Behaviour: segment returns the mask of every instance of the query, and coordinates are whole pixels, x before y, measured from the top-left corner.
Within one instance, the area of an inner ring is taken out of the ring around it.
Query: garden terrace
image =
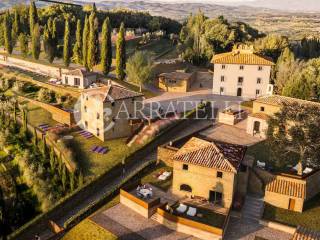
[[[157,221],[161,223],[170,228],[180,229],[179,231],[184,233],[189,234],[202,239],[214,239],[218,237],[222,237],[226,228],[228,223],[229,215],[222,215],[214,212],[208,209],[199,207],[192,205],[185,205],[189,208],[194,206],[197,210],[197,214],[194,216],[190,216],[184,213],[180,213],[175,210],[176,207],[178,207],[178,203],[172,206],[173,207],[169,208],[174,210],[166,210],[165,204],[157,209]]]

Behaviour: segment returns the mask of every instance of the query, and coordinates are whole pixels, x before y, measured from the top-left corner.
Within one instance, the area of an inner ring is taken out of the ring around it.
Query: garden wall
[[[0,64],[1,64],[9,66],[17,67],[25,70],[34,72],[45,75],[55,78],[61,78],[62,74],[69,71],[69,69],[62,68],[33,62],[31,61],[25,60],[4,55],[0,54]]]

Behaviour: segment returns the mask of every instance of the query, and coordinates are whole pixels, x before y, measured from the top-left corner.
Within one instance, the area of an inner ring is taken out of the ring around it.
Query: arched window
[[[183,191],[192,192],[192,188],[188,185],[187,184],[183,184],[180,186],[180,190]]]

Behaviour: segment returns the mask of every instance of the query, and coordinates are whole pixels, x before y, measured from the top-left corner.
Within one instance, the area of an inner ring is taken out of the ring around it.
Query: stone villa
[[[254,99],[263,96],[272,95],[273,90],[273,86],[270,82],[270,78],[271,68],[274,64],[271,59],[253,52],[253,50],[246,50],[238,49],[228,53],[217,54],[213,57],[212,62],[214,65],[213,94],[235,96],[237,96],[249,99]]]
[[[61,78],[62,82],[62,84],[80,88],[83,89],[89,87],[91,84],[96,82],[97,78],[97,74],[92,72],[87,72],[86,70],[82,69],[77,69],[73,70],[68,71],[70,72],[63,73]]]
[[[101,140],[103,141],[111,139],[121,138],[130,136],[136,128],[136,124],[131,121],[136,115],[135,109],[141,109],[140,105],[142,104],[143,94],[138,93],[117,85],[108,84],[110,85],[97,88],[84,90],[81,96],[81,123],[85,129]]]

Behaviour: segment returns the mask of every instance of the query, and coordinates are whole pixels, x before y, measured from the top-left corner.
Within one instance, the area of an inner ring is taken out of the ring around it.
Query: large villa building
[[[138,104],[142,104],[143,94],[138,93],[117,85],[110,84],[99,88],[83,90],[81,97],[81,122],[84,128],[98,138],[103,141],[111,139],[121,138],[130,136],[135,129],[135,124],[133,124],[131,120],[136,116],[136,109],[141,109]]]
[[[254,99],[263,96],[272,95],[273,90],[273,86],[270,82],[271,67],[275,64],[268,58],[255,53],[251,50],[244,50],[238,49],[231,52],[218,54],[213,57],[212,62],[214,65],[213,94],[233,96],[237,96],[249,99]]]

